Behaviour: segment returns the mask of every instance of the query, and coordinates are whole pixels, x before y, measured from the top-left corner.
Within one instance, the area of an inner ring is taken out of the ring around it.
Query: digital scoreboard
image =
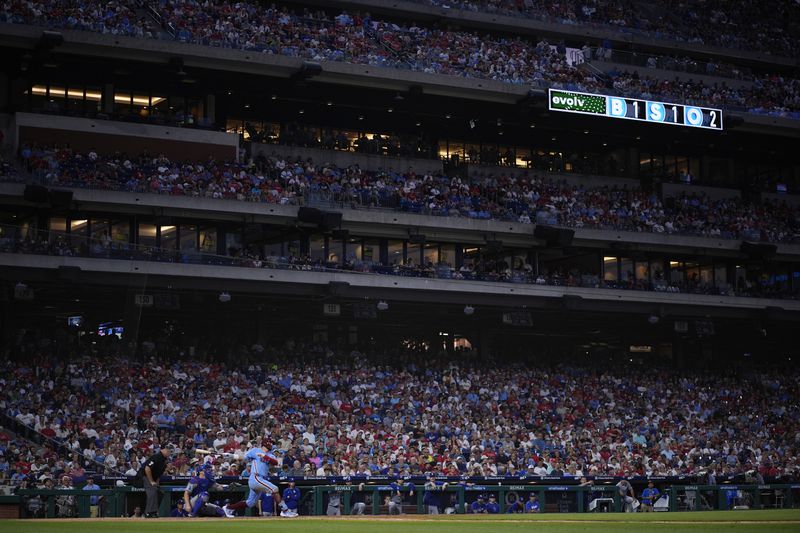
[[[614,96],[601,95],[553,89],[549,89],[549,110],[600,116],[619,119],[636,120],[651,123],[667,124],[716,130],[723,130],[722,111],[718,109]]]

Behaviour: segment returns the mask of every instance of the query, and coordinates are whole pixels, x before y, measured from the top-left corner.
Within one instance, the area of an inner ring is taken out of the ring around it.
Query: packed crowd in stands
[[[758,76],[751,88],[734,88],[721,83],[712,85],[691,81],[662,82],[628,73],[617,73],[608,79],[601,79],[589,71],[568,63],[563,42],[553,45],[545,40],[534,42],[511,36],[501,37],[466,31],[457,31],[400,24],[375,19],[368,13],[342,13],[333,17],[321,11],[296,13],[284,8],[240,2],[236,4],[190,0],[164,0],[156,7],[179,41],[292,56],[313,60],[339,61],[418,70],[424,72],[496,80],[504,82],[599,92],[614,92],[682,103],[730,106],[738,110],[792,116],[800,109],[800,83],[781,76]],[[141,37],[152,37],[159,35],[144,29],[145,21],[136,20],[135,13],[122,2],[105,4],[89,1],[67,4],[31,0],[27,2],[4,1],[0,10],[0,22],[35,24]]]
[[[128,357],[129,345],[113,336],[92,338],[95,343],[60,340],[32,331],[23,332],[3,350],[0,410],[47,440],[42,447],[23,442],[0,442],[0,476],[5,484],[30,486],[69,475],[67,482],[82,483],[90,471],[110,475],[132,475],[157,444],[174,443],[185,453],[174,457],[167,474],[186,474],[196,447],[228,454],[214,462],[218,474],[236,476],[243,472],[243,455],[253,441],[268,436],[282,462],[275,471],[282,476],[325,476],[418,475],[428,472],[452,476],[634,476],[655,475],[730,476],[756,471],[765,479],[797,479],[800,474],[800,416],[797,372],[766,371],[711,375],[658,368],[638,369],[622,365],[611,369],[533,366],[507,360],[482,360],[472,351],[435,355],[420,349],[388,349],[369,354],[291,340],[276,346],[231,347],[227,365],[213,353],[213,345],[177,350],[147,339],[140,344],[143,356]]]
[[[735,198],[715,200],[698,193],[664,201],[654,194],[637,189],[577,186],[532,173],[521,176],[491,174],[469,180],[437,174],[418,175],[413,172],[367,172],[356,166],[344,168],[300,159],[294,160],[260,154],[248,163],[208,162],[174,162],[165,157],[142,154],[133,158],[120,153],[106,156],[94,152],[76,153],[68,148],[53,149],[24,146],[21,150],[22,165],[48,185],[128,191],[297,205],[325,202],[345,207],[364,208],[383,207],[423,214],[506,220],[581,228],[605,229],[779,242],[797,241],[799,228],[798,211],[784,202],[770,201],[754,204]]]
[[[138,37],[157,37],[158,29],[153,27],[146,17],[137,17],[134,3],[126,0],[105,2],[81,1],[68,1],[62,2],[5,0],[0,5],[0,22],[39,24],[45,24],[55,28],[69,28],[114,35]]]
[[[765,3],[758,0],[737,1],[735,10],[725,0],[671,0],[652,3],[644,8],[629,0],[563,0],[556,2],[541,0],[411,0],[444,8],[558,21],[562,23],[580,25],[592,24],[610,26],[620,30],[647,34],[660,38],[732,48],[761,51],[796,58],[798,51],[798,29],[796,23],[790,28],[786,27],[786,21],[797,21],[800,17],[800,7],[794,2]]]

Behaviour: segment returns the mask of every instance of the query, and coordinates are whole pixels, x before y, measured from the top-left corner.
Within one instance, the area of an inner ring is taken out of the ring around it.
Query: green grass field
[[[349,518],[245,519],[182,519],[134,520],[130,519],[80,520],[0,520],[0,533],[204,533],[224,532],[237,533],[270,533],[275,532],[342,533],[346,532],[367,533],[484,533],[525,531],[548,532],[643,532],[658,531],[674,533],[687,532],[699,533],[748,532],[800,532],[800,510],[779,510],[775,511],[749,511],[637,514],[572,514],[473,516],[407,516],[400,518],[378,517]]]

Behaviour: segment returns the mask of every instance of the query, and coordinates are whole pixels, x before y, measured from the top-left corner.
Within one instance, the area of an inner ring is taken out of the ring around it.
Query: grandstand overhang
[[[76,211],[87,213],[92,212],[179,218],[237,223],[261,223],[289,229],[298,225],[298,206],[152,194],[148,193],[59,188],[71,191]],[[362,237],[371,237],[405,239],[414,234],[422,234],[431,242],[445,241],[482,245],[489,241],[501,240],[505,247],[527,249],[544,249],[546,242],[533,236],[534,225],[507,221],[424,215],[377,208],[373,209],[340,209],[342,216],[341,229]],[[580,228],[576,230],[572,246],[601,249],[614,249],[631,254],[652,251],[700,256],[709,255],[734,258],[742,258],[741,240]],[[35,206],[23,201],[25,185],[0,182],[0,205],[9,209],[15,206]],[[793,261],[800,256],[800,244],[778,243],[776,247],[775,259]]]
[[[386,299],[419,304],[477,305],[495,308],[553,310],[594,313],[657,313],[678,316],[748,318],[760,317],[767,313],[788,321],[800,321],[800,301],[659,292],[635,291],[423,278],[402,277],[339,271],[320,272],[284,269],[242,268],[212,265],[0,253],[0,278],[9,283],[19,282],[55,281],[86,286],[146,287],[150,289],[225,291],[266,298],[280,297],[325,299],[330,296],[331,284],[337,288],[337,297],[354,301]]]

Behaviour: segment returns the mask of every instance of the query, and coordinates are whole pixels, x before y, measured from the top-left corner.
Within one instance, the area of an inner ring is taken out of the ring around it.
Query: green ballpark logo
[[[606,115],[606,99],[604,96],[590,95],[565,91],[550,91],[550,109],[568,111]]]

